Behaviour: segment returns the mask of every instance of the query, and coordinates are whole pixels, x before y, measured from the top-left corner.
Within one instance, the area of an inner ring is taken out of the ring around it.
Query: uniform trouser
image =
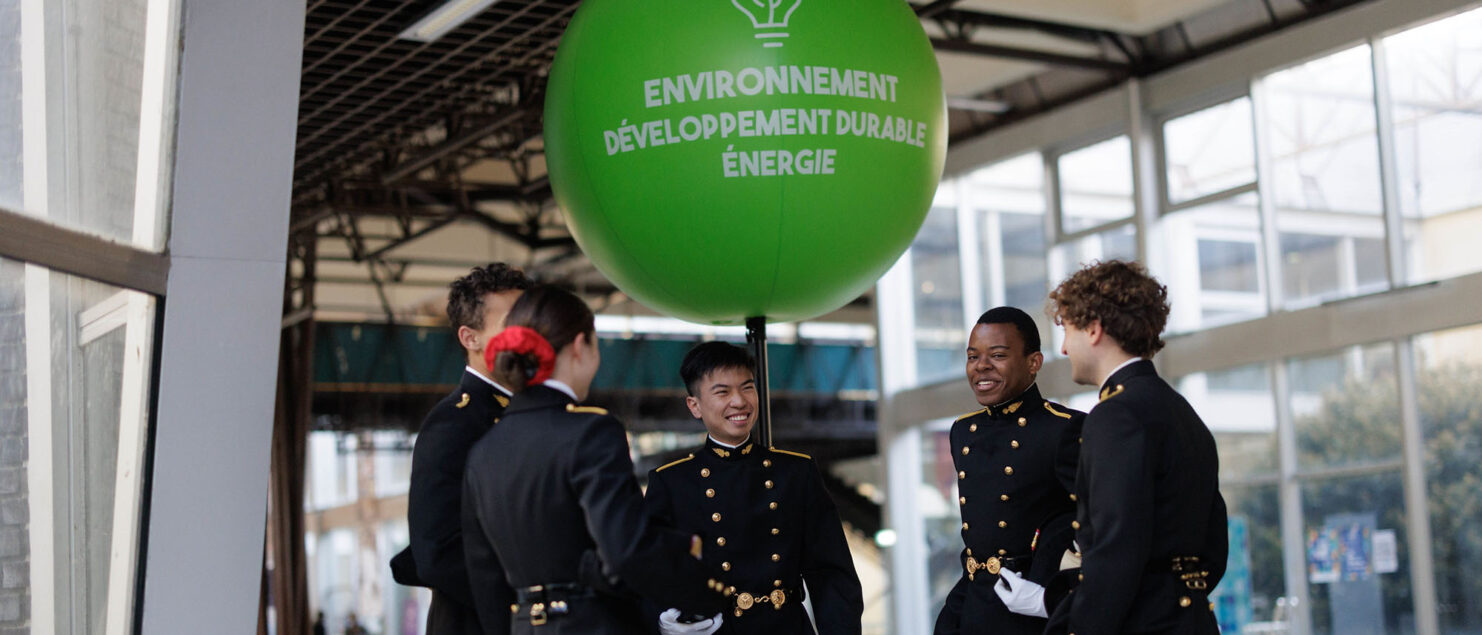
[[[1207,591],[1189,588],[1171,574],[1150,574],[1144,578],[1133,603],[1116,635],[1219,635],[1218,622],[1211,608]],[[1045,635],[1065,635],[1069,630],[1070,611],[1076,596],[1082,590],[1076,589],[1061,603],[1044,631]],[[1093,633],[1110,632],[1096,629],[1096,624],[1078,625],[1079,633],[1090,627]],[[1088,616],[1084,619],[1094,620],[1096,616]]]
[[[426,635],[482,635],[482,630],[476,614],[473,608],[465,606],[446,595],[434,590],[426,625]]]
[[[965,635],[976,633],[992,633],[996,635],[1042,635],[1047,621],[1043,618],[1027,616],[1011,612],[992,589],[998,580],[997,576],[979,572],[972,581],[967,582],[956,629],[952,629],[947,615],[939,616],[936,633],[941,634],[959,633]]]

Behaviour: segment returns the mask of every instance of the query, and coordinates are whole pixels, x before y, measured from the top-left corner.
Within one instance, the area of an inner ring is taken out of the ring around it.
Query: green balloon
[[[698,323],[735,324],[760,315],[777,322],[809,319],[838,308],[865,291],[906,249],[924,220],[940,176],[946,151],[946,109],[940,74],[930,43],[910,7],[900,0],[586,0],[566,30],[551,71],[545,113],[546,154],[553,191],[576,241],[596,266],[623,291],[649,307]]]

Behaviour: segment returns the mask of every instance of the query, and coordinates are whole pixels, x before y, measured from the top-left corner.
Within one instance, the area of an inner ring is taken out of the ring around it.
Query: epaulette
[[[686,457],[669,463],[659,467],[654,471],[660,472],[666,469],[693,459],[695,455],[692,453]]]
[[[771,452],[786,454],[812,460],[812,457],[806,454],[784,450],[779,449],[774,447],[768,447]]]
[[[1054,408],[1051,402],[1045,400],[1044,405],[1045,409],[1055,416],[1067,419],[1073,419],[1072,415],[1060,411]]]
[[[592,406],[579,406],[575,404],[567,404],[566,411],[572,413],[579,413],[603,415],[607,415],[608,411],[604,408]]]
[[[958,421],[988,411],[987,407],[982,409],[978,410],[961,415],[957,417],[954,421]]]
[[[1114,387],[1115,388],[1109,387],[1103,389],[1100,394],[1099,401],[1103,402],[1122,393],[1124,390],[1124,386],[1119,384]]]
[[[455,408],[461,409],[465,407],[469,404],[471,399],[469,393],[463,393],[460,401],[456,404]]]

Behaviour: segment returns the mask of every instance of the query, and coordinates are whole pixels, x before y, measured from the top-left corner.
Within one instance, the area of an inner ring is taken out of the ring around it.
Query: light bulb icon
[[[772,48],[784,46],[780,39],[790,37],[786,31],[775,31],[770,29],[786,29],[790,18],[803,1],[801,0],[731,0],[732,4],[748,16],[757,32],[755,37],[764,41],[763,48]]]

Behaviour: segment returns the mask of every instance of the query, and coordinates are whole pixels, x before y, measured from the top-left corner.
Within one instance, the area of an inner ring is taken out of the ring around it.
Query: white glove
[[[711,635],[719,629],[722,623],[722,615],[718,614],[709,619],[690,624],[682,624],[677,621],[681,614],[678,608],[670,608],[659,615],[659,630],[662,635]]]
[[[1047,614],[1044,606],[1044,586],[1023,579],[1020,575],[1009,569],[1000,569],[998,582],[994,585],[994,591],[1001,599],[1006,607],[1012,612],[1033,617],[1046,618]]]

